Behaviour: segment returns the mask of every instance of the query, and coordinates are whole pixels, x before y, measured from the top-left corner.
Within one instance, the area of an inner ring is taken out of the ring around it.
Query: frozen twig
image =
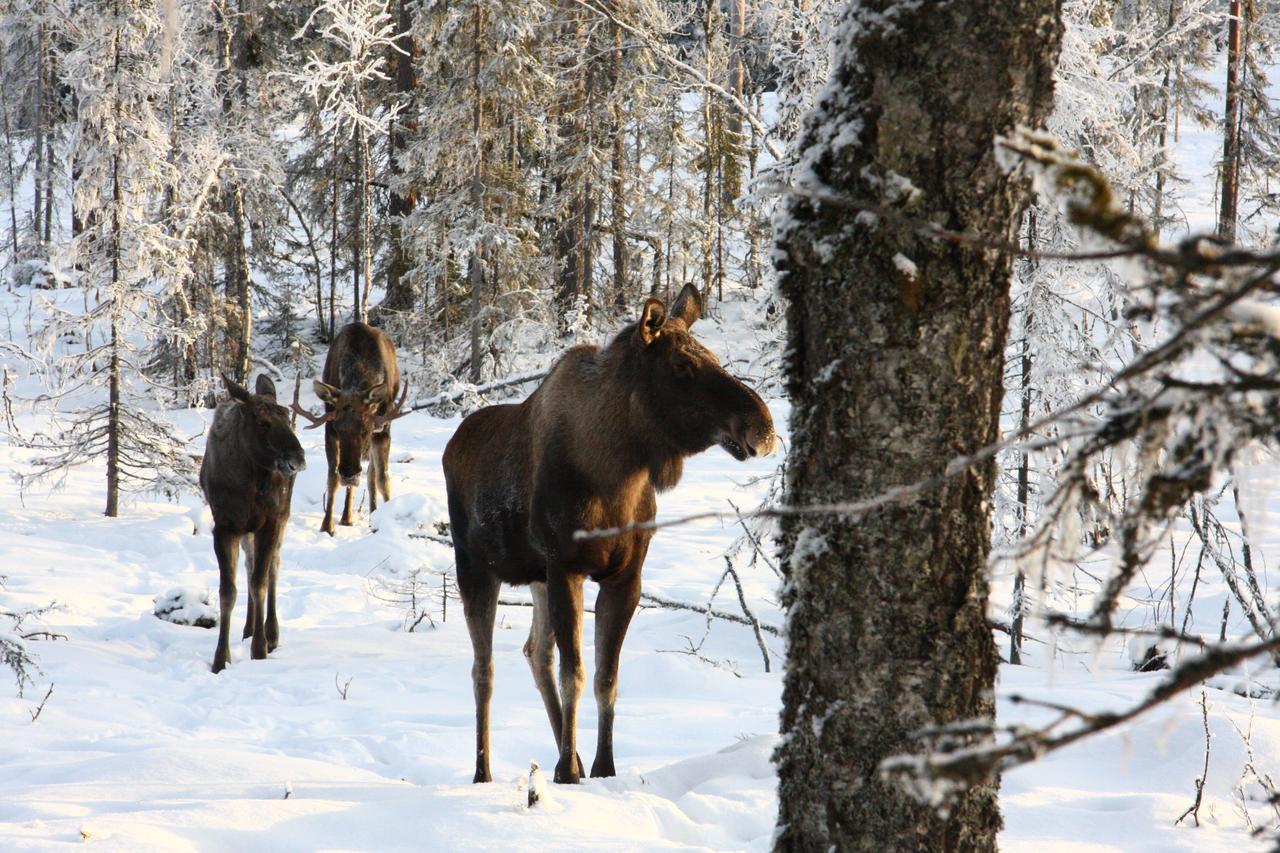
[[[1204,736],[1204,760],[1202,772],[1199,778],[1195,780],[1195,797],[1193,803],[1175,822],[1175,826],[1179,824],[1189,816],[1193,818],[1195,826],[1199,827],[1199,811],[1201,806],[1203,793],[1206,782],[1210,756],[1211,737],[1207,713],[1207,699],[1205,689],[1201,684],[1200,706],[1202,713]]]

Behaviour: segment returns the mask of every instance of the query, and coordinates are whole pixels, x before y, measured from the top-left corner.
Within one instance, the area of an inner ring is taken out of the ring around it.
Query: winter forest
[[[829,850],[1280,850],[1280,3],[1250,0],[0,0],[0,734],[0,850],[37,851],[84,843],[112,850]]]

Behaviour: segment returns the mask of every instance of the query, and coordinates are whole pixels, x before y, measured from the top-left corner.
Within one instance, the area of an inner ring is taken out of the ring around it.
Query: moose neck
[[[631,373],[629,341],[621,336],[596,354],[596,370],[592,374],[590,404],[584,405],[575,439],[575,463],[601,487],[611,489],[642,476],[659,492],[675,487],[682,475],[684,454],[666,438],[656,417],[641,404]]]

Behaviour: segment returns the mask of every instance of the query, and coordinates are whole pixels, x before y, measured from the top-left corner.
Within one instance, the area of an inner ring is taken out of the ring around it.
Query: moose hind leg
[[[535,684],[543,700],[558,752],[561,748],[562,728],[562,709],[554,671],[555,655],[555,635],[550,619],[546,583],[536,582],[531,585],[534,608],[533,619],[528,640],[524,647],[524,653],[530,667]],[[575,754],[575,758],[580,768],[581,760]]]
[[[466,558],[460,549],[456,549],[456,557],[460,594],[474,655],[472,674],[476,713],[476,768],[473,783],[491,782],[489,726],[490,703],[493,689],[493,672],[492,655],[493,633],[500,582],[494,577],[482,571],[472,577]]]
[[[640,576],[637,571],[633,577],[614,584],[602,584],[596,599],[595,614],[595,640],[596,666],[594,688],[598,711],[598,730],[597,749],[590,776],[596,777],[616,775],[613,752],[613,726],[621,648],[631,619],[639,599],[640,589]]]
[[[218,639],[212,669],[215,674],[221,672],[230,660],[230,621],[236,598],[236,578],[238,558],[237,544],[241,536],[220,531],[215,527],[213,538],[215,555],[219,566],[220,575],[219,590],[220,616],[218,628]]]
[[[246,576],[251,582],[254,575],[255,559],[255,534],[246,534],[241,538],[240,546],[244,556],[246,572]],[[256,623],[255,604],[252,594],[248,596],[246,619],[242,635],[242,639],[250,638],[254,633],[254,627]]]

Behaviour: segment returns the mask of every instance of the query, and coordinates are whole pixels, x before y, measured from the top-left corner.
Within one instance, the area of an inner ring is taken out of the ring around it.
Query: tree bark
[[[406,148],[406,133],[413,133],[416,123],[412,118],[406,120],[398,117],[391,124],[388,135],[389,163],[392,178],[387,211],[389,224],[389,256],[386,273],[385,296],[377,311],[406,312],[412,310],[415,302],[413,283],[408,274],[411,267],[412,252],[405,242],[402,220],[414,211],[416,204],[416,187],[412,181],[404,185],[404,171],[399,160]],[[415,66],[417,55],[415,42],[410,33],[412,22],[409,0],[398,0],[398,28],[400,35],[395,42],[399,50],[394,53],[395,75],[395,92],[405,101],[411,99],[417,87]],[[406,110],[405,115],[413,115],[413,110]]]
[[[996,440],[1009,312],[1009,257],[936,240],[809,200],[807,188],[903,208],[914,218],[999,238],[1012,235],[1021,210],[1020,192],[995,163],[994,135],[1041,124],[1052,105],[1052,77],[1061,35],[1058,0],[957,0],[920,4],[863,0],[844,11],[830,88],[806,123],[798,159],[807,166],[777,225],[780,283],[789,301],[787,378],[793,404],[787,504],[863,499],[943,473],[952,459]],[[994,780],[958,794],[945,815],[883,778],[878,767],[885,758],[920,750],[914,734],[925,726],[993,716],[997,656],[986,617],[993,463],[958,474],[935,492],[851,519],[832,515],[788,519],[782,524],[788,651],[778,763],[780,806],[777,850],[994,850],[1000,821]]]
[[[1240,0],[1230,0],[1229,8],[1227,73],[1224,124],[1223,158],[1221,170],[1221,203],[1217,235],[1228,242],[1235,242],[1237,223],[1239,152],[1239,111],[1240,93],[1239,88],[1241,57],[1240,24],[1241,7]]]

